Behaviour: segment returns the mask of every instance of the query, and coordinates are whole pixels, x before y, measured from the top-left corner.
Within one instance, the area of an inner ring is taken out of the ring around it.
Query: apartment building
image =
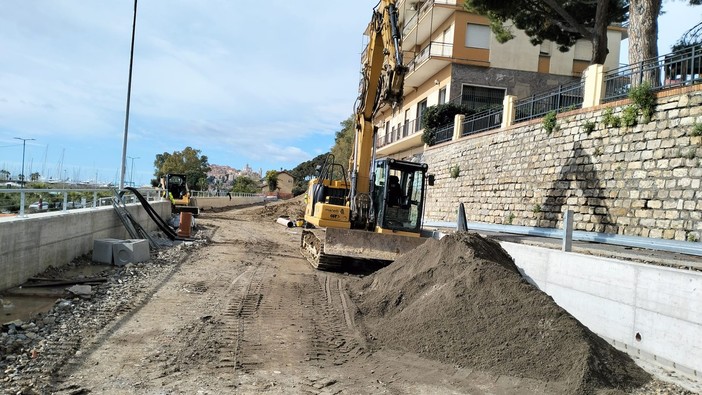
[[[504,44],[499,43],[492,32],[487,18],[464,11],[462,0],[401,0],[397,3],[402,34],[402,48],[405,64],[409,67],[404,86],[404,101],[402,107],[382,109],[376,118],[378,157],[410,158],[423,152],[421,116],[428,107],[449,102],[461,103],[477,110],[496,105],[501,105],[506,94],[522,98],[578,80],[591,59],[592,47],[590,41],[582,40],[567,52],[560,52],[555,43],[545,42],[539,46],[532,45],[525,33],[513,28],[515,38]],[[626,29],[611,27],[608,32],[609,54],[604,68],[611,69],[618,67],[620,43],[625,37]]]

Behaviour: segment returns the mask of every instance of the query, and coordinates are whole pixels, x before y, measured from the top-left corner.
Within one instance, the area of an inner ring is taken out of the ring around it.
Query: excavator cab
[[[429,167],[425,164],[385,158],[375,160],[373,194],[377,233],[412,234],[420,235],[426,183],[426,173]]]

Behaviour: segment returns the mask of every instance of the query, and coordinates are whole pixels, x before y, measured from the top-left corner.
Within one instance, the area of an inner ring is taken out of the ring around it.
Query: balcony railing
[[[416,120],[408,120],[403,123],[396,126],[393,126],[389,132],[381,136],[378,136],[376,140],[376,147],[379,148],[388,145],[412,135],[416,133],[421,130],[420,127],[421,127],[420,123]]]
[[[432,57],[451,57],[453,50],[453,43],[435,42],[430,42],[427,46],[420,51],[408,64],[408,68],[410,73],[414,71],[425,62]]]
[[[422,17],[425,14],[436,4],[453,5],[457,5],[457,0],[428,0],[423,3],[418,11],[413,14],[406,22],[403,27],[403,36],[407,35],[417,24],[418,19]]]

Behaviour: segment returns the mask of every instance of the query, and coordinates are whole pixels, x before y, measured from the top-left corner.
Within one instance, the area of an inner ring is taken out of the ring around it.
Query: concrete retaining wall
[[[265,199],[264,196],[254,196],[250,197],[232,197],[231,200],[227,197],[198,197],[192,199],[192,204],[198,207],[205,212],[214,208],[222,208],[233,207],[252,204],[262,203]]]
[[[528,280],[552,297],[554,301],[594,332],[630,353],[646,358],[698,377],[702,375],[702,317],[702,273],[565,252],[506,242],[501,242],[502,247],[514,258],[517,265]]]
[[[107,238],[125,239],[130,237],[112,207],[99,207],[56,212],[31,214],[26,218],[8,217],[0,218],[0,290],[19,285],[28,279],[52,266],[61,266],[80,256],[92,251],[94,239]],[[137,204],[129,204],[127,209],[146,230],[156,230],[156,225],[148,216],[143,208]],[[152,207],[165,219],[170,216],[170,201],[151,202]]]

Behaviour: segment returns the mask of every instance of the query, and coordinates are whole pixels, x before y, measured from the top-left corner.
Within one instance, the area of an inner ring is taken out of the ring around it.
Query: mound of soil
[[[623,389],[641,386],[650,380],[649,375],[641,369],[625,354],[615,349],[588,329],[554,302],[552,298],[524,280],[512,259],[496,242],[473,233],[462,232],[437,240],[432,239],[385,268],[348,287],[359,310],[357,315],[373,344],[421,354],[425,357],[487,372],[560,383],[574,394],[591,393],[600,389]]]
[[[293,219],[304,218],[305,208],[304,195],[299,196],[291,199],[266,203],[265,206],[256,209],[256,213],[262,217],[268,219],[275,219],[281,217],[287,217]]]

